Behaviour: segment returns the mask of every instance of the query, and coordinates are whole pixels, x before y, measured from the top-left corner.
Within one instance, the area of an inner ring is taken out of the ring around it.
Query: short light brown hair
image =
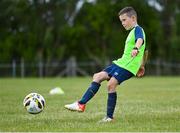
[[[133,7],[129,6],[127,7],[126,7],[120,10],[118,14],[119,16],[125,14],[126,13],[128,17],[130,17],[134,15],[137,19],[137,14]]]

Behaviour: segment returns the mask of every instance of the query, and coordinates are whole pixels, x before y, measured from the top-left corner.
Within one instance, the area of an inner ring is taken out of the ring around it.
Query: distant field
[[[146,77],[141,79],[134,78],[124,83],[118,87],[118,96],[117,107],[115,111],[115,122],[113,123],[99,124],[98,121],[104,117],[106,109],[107,92],[106,87],[106,82],[103,83],[100,90],[96,95],[87,105],[86,111],[83,113],[71,112],[64,109],[64,105],[78,100],[89,85],[91,78],[51,78],[39,79],[35,78],[19,79],[0,79],[0,131],[3,132],[18,131],[22,132],[35,131],[39,132],[46,131],[52,131],[63,132],[67,131],[71,132],[90,131],[94,132],[127,131],[131,132],[134,131],[138,132],[142,131],[146,132],[151,131],[175,131],[180,132],[180,77]],[[44,111],[37,115],[28,114],[23,107],[22,102],[25,96],[31,92],[38,92],[44,96],[46,101],[46,106]],[[61,87],[65,91],[65,95],[49,95],[49,90],[55,87]]]

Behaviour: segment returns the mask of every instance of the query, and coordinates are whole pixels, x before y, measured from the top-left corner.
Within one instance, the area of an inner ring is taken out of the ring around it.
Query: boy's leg
[[[103,71],[95,74],[94,73],[93,80],[93,81],[87,90],[84,94],[82,98],[80,99],[82,100],[79,100],[80,105],[81,104],[85,104],[96,94],[99,89],[100,85],[101,82],[108,79],[109,77],[107,73]]]
[[[116,104],[117,97],[116,88],[118,84],[117,78],[116,80],[113,76],[109,81],[107,86],[108,88],[108,93],[107,108],[107,117],[111,118],[112,120],[113,118],[113,116]]]
[[[108,83],[107,87],[108,89],[108,93],[107,108],[107,115],[105,120],[104,118],[102,122],[109,122],[113,120],[113,116],[116,104],[117,97],[116,90],[117,85],[121,83],[126,80],[127,80],[133,76],[134,75],[130,72],[120,67],[116,66],[114,66],[114,68],[112,72],[110,73],[112,76]]]
[[[96,94],[99,89],[100,85],[101,87],[100,83],[94,82],[94,80],[86,91],[83,96],[79,101],[80,104],[85,104]]]
[[[108,94],[107,105],[107,112],[106,117],[104,117],[100,122],[99,120],[100,124],[102,121],[102,123],[107,122],[112,122],[113,120],[113,116],[116,104],[117,97],[116,88],[118,84],[118,82],[113,76],[108,82],[107,86],[108,90]]]
[[[85,105],[97,92],[99,90],[100,84],[102,81],[110,79],[109,78],[108,73],[103,71],[100,72],[95,74],[94,73],[93,80],[93,81],[90,86],[84,94],[82,98],[79,101],[72,104],[65,105],[65,109],[66,108],[70,110],[78,111],[83,112],[85,108]]]

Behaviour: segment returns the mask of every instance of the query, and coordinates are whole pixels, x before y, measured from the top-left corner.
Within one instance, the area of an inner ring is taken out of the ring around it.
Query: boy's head
[[[133,7],[126,7],[121,10],[120,11],[118,15],[119,15],[119,18],[123,26],[126,30],[129,30],[133,28],[137,23],[137,14]]]

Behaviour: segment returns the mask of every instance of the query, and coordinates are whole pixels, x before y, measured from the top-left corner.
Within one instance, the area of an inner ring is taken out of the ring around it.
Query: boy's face
[[[123,26],[126,30],[130,30],[135,26],[136,22],[136,17],[134,16],[130,16],[132,17],[127,16],[126,12],[125,14],[120,15],[119,18]]]

